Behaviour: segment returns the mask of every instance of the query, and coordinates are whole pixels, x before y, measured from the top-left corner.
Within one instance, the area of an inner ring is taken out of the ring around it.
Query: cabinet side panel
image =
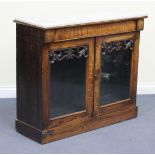
[[[40,128],[41,124],[40,119],[41,121],[41,57],[42,45],[40,39],[31,35],[35,31],[36,33],[36,28],[34,31],[31,27],[19,25],[17,23],[17,59],[16,57],[17,69],[17,119],[30,125],[35,127]],[[38,29],[38,34],[40,33]]]

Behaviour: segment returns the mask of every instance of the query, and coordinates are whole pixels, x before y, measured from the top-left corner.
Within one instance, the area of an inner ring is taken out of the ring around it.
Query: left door
[[[53,126],[56,121],[56,125],[62,124],[62,120],[65,122],[70,120],[74,120],[75,116],[82,119],[85,117],[91,117],[93,112],[93,83],[94,61],[94,39],[92,38],[90,39],[83,39],[68,41],[54,43],[47,45],[44,51],[43,56],[42,65],[43,63],[43,92],[44,104],[46,108],[43,111],[44,115],[48,122],[47,124],[51,122]]]

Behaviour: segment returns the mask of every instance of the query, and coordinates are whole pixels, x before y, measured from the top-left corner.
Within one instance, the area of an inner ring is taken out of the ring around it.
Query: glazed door
[[[127,33],[129,34],[116,35],[101,37],[97,37],[96,42],[95,66],[95,70],[94,93],[94,114],[97,115],[104,114],[108,111],[111,112],[128,105],[129,104],[133,104],[135,99],[136,94],[137,70],[137,58],[138,60],[137,54],[138,52],[136,48],[138,42],[136,41],[135,43],[135,39],[137,35],[138,34],[132,33]],[[136,47],[135,45],[136,42]]]
[[[76,118],[83,118],[87,117],[92,116],[93,108],[93,82],[94,60],[94,39],[82,39],[78,40],[68,41],[63,42],[53,43],[47,46],[46,50],[44,50],[43,67],[45,67],[47,72],[44,73],[45,80],[44,81],[45,89],[49,91],[43,95],[47,98],[46,102],[47,106],[48,107],[45,114],[48,118],[49,123],[51,121],[51,126],[59,126],[59,122],[62,126],[62,121],[65,122],[73,121]]]

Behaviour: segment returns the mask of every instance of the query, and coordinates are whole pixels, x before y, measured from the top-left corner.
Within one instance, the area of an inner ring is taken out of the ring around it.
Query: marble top
[[[68,27],[80,25],[85,25],[106,22],[116,21],[120,20],[124,20],[140,18],[147,18],[147,16],[146,14],[124,13],[110,13],[112,12],[108,13],[101,12],[99,13],[95,13],[89,14],[85,13],[81,15],[81,14],[60,15],[58,16],[54,15],[34,17],[35,16],[27,17],[19,17],[14,20],[14,22],[26,25],[30,25],[36,27],[38,27],[44,29],[51,29],[64,27]]]

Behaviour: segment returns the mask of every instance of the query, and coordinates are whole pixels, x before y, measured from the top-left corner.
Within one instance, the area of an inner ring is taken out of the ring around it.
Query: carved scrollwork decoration
[[[72,59],[79,59],[83,57],[86,58],[88,57],[88,47],[86,46],[78,46],[80,47],[66,48],[68,49],[53,50],[49,52],[50,60],[49,60],[52,64],[58,61],[61,61],[65,59],[67,60]]]
[[[111,42],[107,42],[102,44],[102,54],[109,53],[109,54],[115,52],[125,51],[128,50],[132,51],[133,49],[134,41],[132,40],[122,40],[124,41]]]

